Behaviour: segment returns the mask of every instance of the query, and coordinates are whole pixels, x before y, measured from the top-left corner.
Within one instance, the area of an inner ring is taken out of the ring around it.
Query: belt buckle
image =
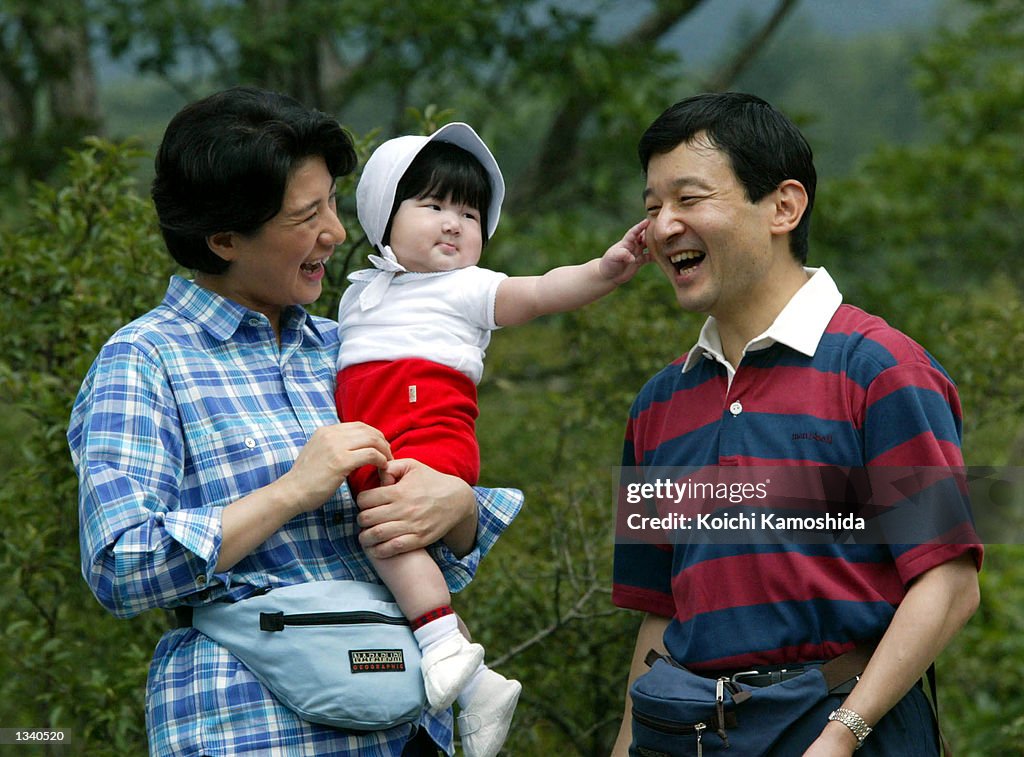
[[[754,670],[743,671],[733,675],[731,679],[734,683],[738,682],[742,678],[751,678],[759,676],[766,676],[772,684],[788,680],[786,674],[792,673],[794,678],[806,671],[802,666],[796,668],[785,668],[770,671]]]
[[[736,673],[731,676],[730,680],[734,683],[739,683],[741,678],[752,677],[757,676],[762,674],[762,672],[758,670],[749,670]]]

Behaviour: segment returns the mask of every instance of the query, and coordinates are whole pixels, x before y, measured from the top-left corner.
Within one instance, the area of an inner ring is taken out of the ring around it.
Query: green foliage
[[[1024,701],[1018,684],[1024,677],[1024,596],[1024,547],[1017,545],[988,546],[981,576],[982,603],[977,613],[937,662],[940,712],[943,728],[958,754],[981,757],[1024,753]]]
[[[930,40],[922,33],[897,28],[837,43],[835,38],[814,29],[806,18],[796,17],[766,47],[762,57],[768,64],[753,67],[740,77],[736,89],[758,93],[771,93],[771,100],[797,121],[813,146],[819,177],[840,176],[853,169],[857,159],[885,144],[906,144],[926,136],[932,131],[932,125],[924,119],[921,94],[914,88],[914,60]],[[792,75],[806,66],[813,60],[814,75]]]
[[[18,436],[4,441],[18,450],[17,464],[6,469],[0,495],[0,613],[5,619],[4,638],[7,675],[0,682],[0,722],[9,727],[64,727],[93,754],[123,755],[144,753],[142,696],[148,659],[164,619],[157,614],[124,623],[106,615],[85,588],[78,570],[77,486],[64,435],[72,403],[90,362],[107,336],[131,317],[153,306],[173,269],[155,227],[153,213],[125,175],[138,155],[133,148],[92,141],[86,149],[71,155],[66,185],[56,189],[38,184],[24,221],[16,230],[0,229],[0,277],[5,281],[5,306],[0,312],[0,407],[5,418],[15,418]]]
[[[869,280],[868,269],[897,268],[906,279],[913,273],[933,287],[944,288],[951,282],[985,285],[992,272],[1002,268],[1018,288],[1024,281],[1020,267],[1002,265],[1019,253],[1024,192],[1024,151],[1020,137],[1024,130],[1024,58],[1019,54],[1024,41],[1024,22],[1020,2],[973,2],[986,12],[977,15],[965,29],[947,31],[920,57],[919,80],[927,111],[934,117],[939,131],[935,143],[877,150],[853,177],[834,186],[823,220],[822,242],[840,249],[862,279]]]
[[[984,11],[959,31],[948,31],[923,55],[920,80],[928,112],[940,114],[936,144],[879,148],[851,177],[827,184],[821,191],[814,224],[816,255],[831,268],[848,274],[843,292],[853,301],[879,313],[926,345],[959,383],[965,408],[966,454],[969,465],[1021,464],[1024,383],[1018,372],[1006,368],[1021,362],[1023,316],[1021,288],[1024,281],[1020,266],[1006,264],[1018,256],[1024,215],[1024,142],[1019,138],[1024,129],[1024,58],[1019,53],[1024,34],[1019,2],[978,2]]]
[[[61,161],[61,147],[77,142],[99,126],[100,116],[94,105],[95,84],[88,48],[87,24],[89,15],[84,0],[0,0],[0,160],[0,187],[20,175],[43,176]]]
[[[165,622],[161,612],[126,621],[109,618],[92,599],[79,575],[75,481],[63,436],[73,398],[93,357],[110,332],[158,302],[174,269],[156,230],[151,206],[134,180],[139,150],[94,140],[70,156],[65,176],[57,187],[38,186],[0,220],[0,271],[6,297],[0,316],[0,453],[7,462],[0,494],[0,610],[8,675],[0,684],[0,724],[71,729],[87,754],[143,754],[143,689],[148,659]],[[228,82],[264,47],[271,59],[300,64],[294,29],[339,28],[337,59],[349,78],[336,80],[321,94],[327,102],[380,124],[382,108],[359,110],[369,101],[383,97],[396,123],[356,139],[361,160],[395,129],[426,132],[454,117],[478,124],[502,161],[512,192],[562,104],[578,98],[598,106],[577,112],[584,127],[565,149],[586,157],[544,194],[508,206],[486,264],[511,273],[527,274],[597,255],[639,215],[641,181],[631,149],[655,112],[688,89],[674,50],[630,55],[596,30],[598,14],[615,3],[595,2],[586,13],[558,3],[530,13],[531,3],[309,3],[277,24],[245,27],[236,56],[210,42],[212,30],[239,29],[247,3],[123,0],[95,8],[117,52],[143,54],[145,66],[174,78],[183,50],[205,60],[206,85]],[[483,565],[477,582],[455,601],[494,662],[526,686],[506,753],[605,755],[617,729],[638,617],[612,608],[609,597],[612,537],[611,469],[619,460],[622,430],[630,401],[645,379],[694,343],[702,319],[681,314],[653,266],[599,305],[495,334],[480,392],[483,481],[525,489],[527,508]],[[963,402],[968,463],[1019,466],[1024,456],[1024,301],[1021,268],[1001,262],[1016,259],[1024,218],[1020,2],[988,0],[921,54],[919,80],[932,143],[878,148],[848,176],[821,186],[813,225],[812,264],[826,264],[850,301],[881,315],[928,347],[958,382]],[[990,547],[982,575],[983,607],[938,663],[944,724],[962,755],[1019,754],[1024,748],[1024,698],[1016,684],[1024,674],[1024,571],[1020,546]],[[786,107],[824,134],[828,106],[797,66],[819,40],[778,49],[783,77],[750,77],[750,87],[770,98],[786,86]],[[346,272],[361,265],[366,243],[353,220],[315,312],[334,314]],[[889,38],[874,41],[877,70],[903,66],[905,43]],[[868,92],[876,74],[858,74],[852,56],[830,64],[852,91]],[[338,185],[342,218],[354,219],[354,176]],[[269,11],[291,7],[284,1],[258,4]]]
[[[927,113],[934,117],[937,136],[933,144],[879,148],[849,177],[823,186],[815,216],[815,256],[833,270],[849,300],[878,313],[928,347],[958,383],[964,409],[965,459],[972,466],[1021,466],[1024,459],[1024,378],[1018,368],[1024,359],[1024,277],[1015,262],[1024,233],[1024,142],[1020,137],[1024,123],[1024,25],[1017,0],[981,0],[965,23],[944,32],[920,57],[919,82]],[[1024,595],[1020,544],[990,545],[981,577],[983,606],[939,661],[940,710],[958,755],[1020,754],[1024,749],[1024,694],[1008,681],[1021,680],[1024,655]],[[1003,512],[982,513],[1005,531],[986,534],[997,541],[1019,532],[1022,506],[1018,496]]]

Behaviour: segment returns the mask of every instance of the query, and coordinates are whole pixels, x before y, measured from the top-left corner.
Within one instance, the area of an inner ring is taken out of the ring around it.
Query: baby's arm
[[[595,258],[583,264],[556,268],[540,276],[510,277],[502,281],[497,290],[495,306],[495,320],[500,327],[522,324],[542,315],[573,310],[592,302],[609,293],[619,285],[631,279],[642,265],[649,261],[649,256],[645,251],[644,234],[648,221],[644,220],[629,229],[621,240],[608,249],[601,258]]]

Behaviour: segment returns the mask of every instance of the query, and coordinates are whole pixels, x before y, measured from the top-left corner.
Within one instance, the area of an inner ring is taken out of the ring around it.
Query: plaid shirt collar
[[[163,305],[173,310],[183,318],[196,324],[218,341],[225,341],[231,338],[245,320],[254,317],[265,319],[264,315],[243,306],[181,276],[173,275],[163,301]],[[301,331],[319,345],[324,345],[324,340],[314,321],[302,306],[294,305],[284,309],[282,320],[282,332],[292,329]]]

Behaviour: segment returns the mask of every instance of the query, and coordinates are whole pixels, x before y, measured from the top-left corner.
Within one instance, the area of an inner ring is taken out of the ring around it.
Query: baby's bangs
[[[430,197],[442,200],[449,198],[454,202],[474,207],[480,214],[484,245],[488,238],[488,212],[492,196],[492,191],[489,176],[481,163],[471,154],[462,148],[448,142],[431,142],[425,146],[414,159],[397,185],[394,201],[383,239],[385,244],[389,243],[391,227],[399,207],[406,199],[415,198],[419,200]]]
[[[449,198],[456,203],[471,206],[481,212],[486,212],[490,204],[491,190],[489,179],[476,159],[465,152],[466,160],[443,160],[436,163],[431,170],[426,186],[416,195],[418,199],[433,197],[441,199]]]

